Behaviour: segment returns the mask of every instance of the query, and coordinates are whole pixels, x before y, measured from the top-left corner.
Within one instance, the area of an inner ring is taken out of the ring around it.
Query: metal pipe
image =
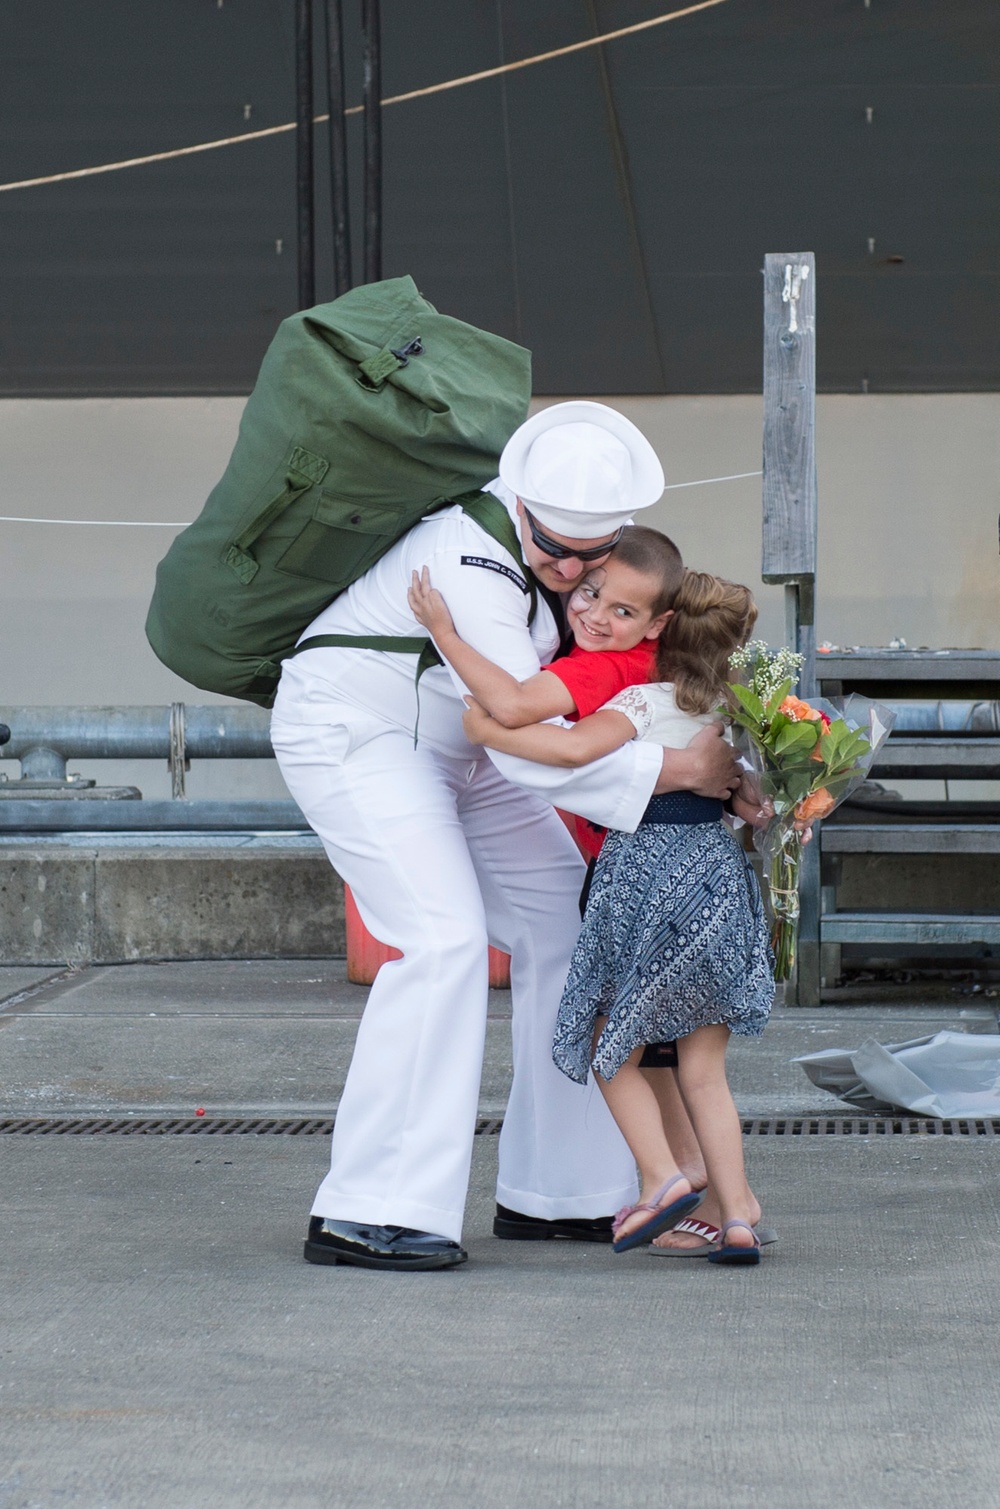
[[[234,758],[272,758],[267,710],[249,705],[176,705],[170,706],[33,706],[1,708],[2,726],[10,730],[6,744],[0,739],[0,759],[36,761],[40,779],[44,763],[77,758],[110,759],[169,758],[173,746],[177,759]],[[908,734],[977,736],[1000,735],[1000,703],[992,701],[930,701],[908,700],[886,704],[896,715],[894,735]],[[183,750],[178,750],[179,728],[183,727]]]
[[[378,0],[362,0],[362,19],[364,42],[364,282],[376,282],[382,279],[382,157],[380,12]]]
[[[300,309],[310,308],[315,302],[313,122],[312,0],[296,0],[296,102],[298,277],[298,304]]]
[[[0,833],[91,832],[305,832],[310,827],[293,801],[183,801],[159,800],[101,801],[78,797],[71,801],[55,801],[22,797],[16,801],[0,802]]]
[[[334,294],[339,297],[353,286],[351,253],[346,131],[342,12],[342,0],[326,0],[326,28],[329,124],[328,123],[333,241]]]
[[[972,735],[994,735],[1000,733],[1000,703],[993,701],[946,701],[901,700],[886,704],[897,714],[893,732],[930,734],[943,733],[964,733]]]
[[[142,758],[170,759],[172,739],[176,745],[177,715],[170,707],[123,706],[119,707],[10,707],[2,715],[12,730],[9,742],[0,751],[0,758],[23,760],[44,749],[57,758],[127,759]],[[254,706],[184,706],[184,754],[186,758],[272,758],[268,711]]]
[[[189,706],[174,702],[172,708],[3,708],[3,723],[12,730],[7,743],[0,742],[0,761],[21,761],[21,781],[65,782],[68,759],[159,759],[171,762],[174,795],[184,795],[183,770],[191,759],[272,759],[268,711],[250,706]],[[981,738],[1000,736],[1000,702],[916,702],[887,703],[896,716],[893,733],[878,762],[878,772],[900,776],[917,762],[923,772],[941,777],[941,759],[952,759],[982,778],[977,747]],[[922,752],[901,747],[907,735],[922,735]]]

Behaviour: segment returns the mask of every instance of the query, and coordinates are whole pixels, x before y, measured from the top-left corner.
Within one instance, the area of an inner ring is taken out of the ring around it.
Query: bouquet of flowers
[[[836,703],[822,699],[807,702],[791,694],[803,658],[788,649],[772,651],[761,641],[752,641],[732,656],[729,665],[746,679],[729,683],[735,706],[728,714],[743,731],[740,746],[756,773],[762,797],[770,802],[774,813],[766,827],[755,832],[754,842],[764,860],[776,980],[788,979],[795,962],[799,907],[799,882],[803,832],[813,821],[826,817],[864,781],[878,751],[890,731],[895,716],[880,705],[856,694]]]

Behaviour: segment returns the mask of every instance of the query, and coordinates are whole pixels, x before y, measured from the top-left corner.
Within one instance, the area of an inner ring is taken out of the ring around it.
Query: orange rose
[[[802,822],[811,822],[826,817],[835,807],[836,801],[826,788],[819,788],[797,804],[794,810],[796,819]]]
[[[824,713],[820,712],[818,715],[821,725],[817,742],[810,756],[811,761],[823,762],[824,757],[820,749],[820,744],[823,737],[829,730],[831,723],[830,718]]]
[[[794,721],[822,721],[825,726],[829,726],[829,719],[822,713],[803,700],[791,694],[784,699],[778,710]]]

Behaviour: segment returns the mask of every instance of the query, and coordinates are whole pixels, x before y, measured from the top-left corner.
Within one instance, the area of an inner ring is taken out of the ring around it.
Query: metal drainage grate
[[[329,1117],[176,1117],[28,1116],[0,1118],[0,1135],[79,1136],[179,1136],[222,1136],[245,1135],[270,1136],[330,1136],[335,1121]],[[820,1136],[885,1136],[1000,1137],[1000,1119],[962,1119],[940,1120],[904,1116],[830,1117],[777,1117],[742,1120],[742,1132],[749,1136],[813,1137]],[[502,1118],[480,1118],[475,1129],[477,1136],[496,1136],[502,1131]]]
[[[852,1117],[819,1117],[744,1119],[741,1124],[744,1135],[757,1136],[809,1137],[818,1136],[885,1136],[1000,1137],[1000,1119],[961,1119],[939,1120],[915,1117],[882,1116]]]
[[[330,1136],[334,1125],[333,1118],[296,1118],[262,1117],[251,1118],[199,1117],[57,1117],[27,1116],[0,1119],[0,1134],[54,1136],[138,1136],[142,1135],[165,1136],[191,1135],[206,1136],[256,1135],[261,1136]],[[498,1135],[502,1126],[502,1119],[480,1118],[476,1125],[476,1135]]]

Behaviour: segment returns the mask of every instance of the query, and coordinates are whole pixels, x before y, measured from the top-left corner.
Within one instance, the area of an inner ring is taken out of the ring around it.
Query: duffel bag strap
[[[249,584],[259,569],[259,563],[251,553],[251,547],[265,530],[293,503],[305,492],[322,481],[329,467],[327,460],[299,447],[295,447],[288,460],[284,485],[281,492],[266,504],[262,510],[251,520],[228,546],[225,556],[226,563],[244,585]]]
[[[492,494],[476,493],[457,499],[464,511],[516,560],[524,572],[530,597],[529,624],[533,621],[537,608],[537,583],[524,562],[517,533],[505,508]],[[427,637],[325,634],[313,636],[301,642],[281,659],[289,659],[307,649],[327,647],[350,647],[389,652],[418,654],[417,680],[431,666],[443,663],[432,641]]]
[[[418,658],[415,679],[417,685],[426,670],[436,665],[442,665],[443,661],[432,641],[429,637],[406,636],[344,635],[329,634],[313,636],[301,642],[282,659],[289,659],[308,649],[327,647],[349,647],[387,652],[416,654]]]
[[[536,579],[524,562],[520,540],[506,507],[492,494],[480,492],[462,497],[459,501],[464,511],[517,561],[523,571],[529,594],[529,626],[533,623],[537,610],[537,586]]]
[[[425,636],[418,637],[332,634],[315,635],[303,641],[281,658],[289,659],[308,649],[327,647],[351,647],[389,652],[422,654],[432,642]]]
[[[367,391],[375,393],[380,392],[387,378],[400,369],[408,366],[410,357],[423,355],[422,339],[418,335],[404,345],[394,348],[384,347],[374,355],[359,363],[360,376],[355,380]]]
[[[329,634],[309,636],[284,656],[282,660],[290,659],[308,649],[345,647],[374,650],[383,652],[416,654],[418,658],[415,675],[415,689],[417,697],[417,721],[414,728],[414,742],[416,746],[419,717],[419,682],[426,669],[444,663],[430,637]],[[517,532],[505,507],[492,494],[476,493],[457,499],[464,511],[515,559],[521,567],[527,582],[530,602],[528,624],[533,622],[537,609],[537,585],[534,577],[525,564]]]
[[[444,664],[431,638],[412,636],[343,635],[328,634],[312,636],[303,641],[281,659],[285,661],[308,649],[331,647],[349,647],[387,652],[409,653],[418,655],[414,681],[417,705],[417,713],[414,729],[414,747],[417,743],[419,719],[419,683],[424,672],[433,666]]]

